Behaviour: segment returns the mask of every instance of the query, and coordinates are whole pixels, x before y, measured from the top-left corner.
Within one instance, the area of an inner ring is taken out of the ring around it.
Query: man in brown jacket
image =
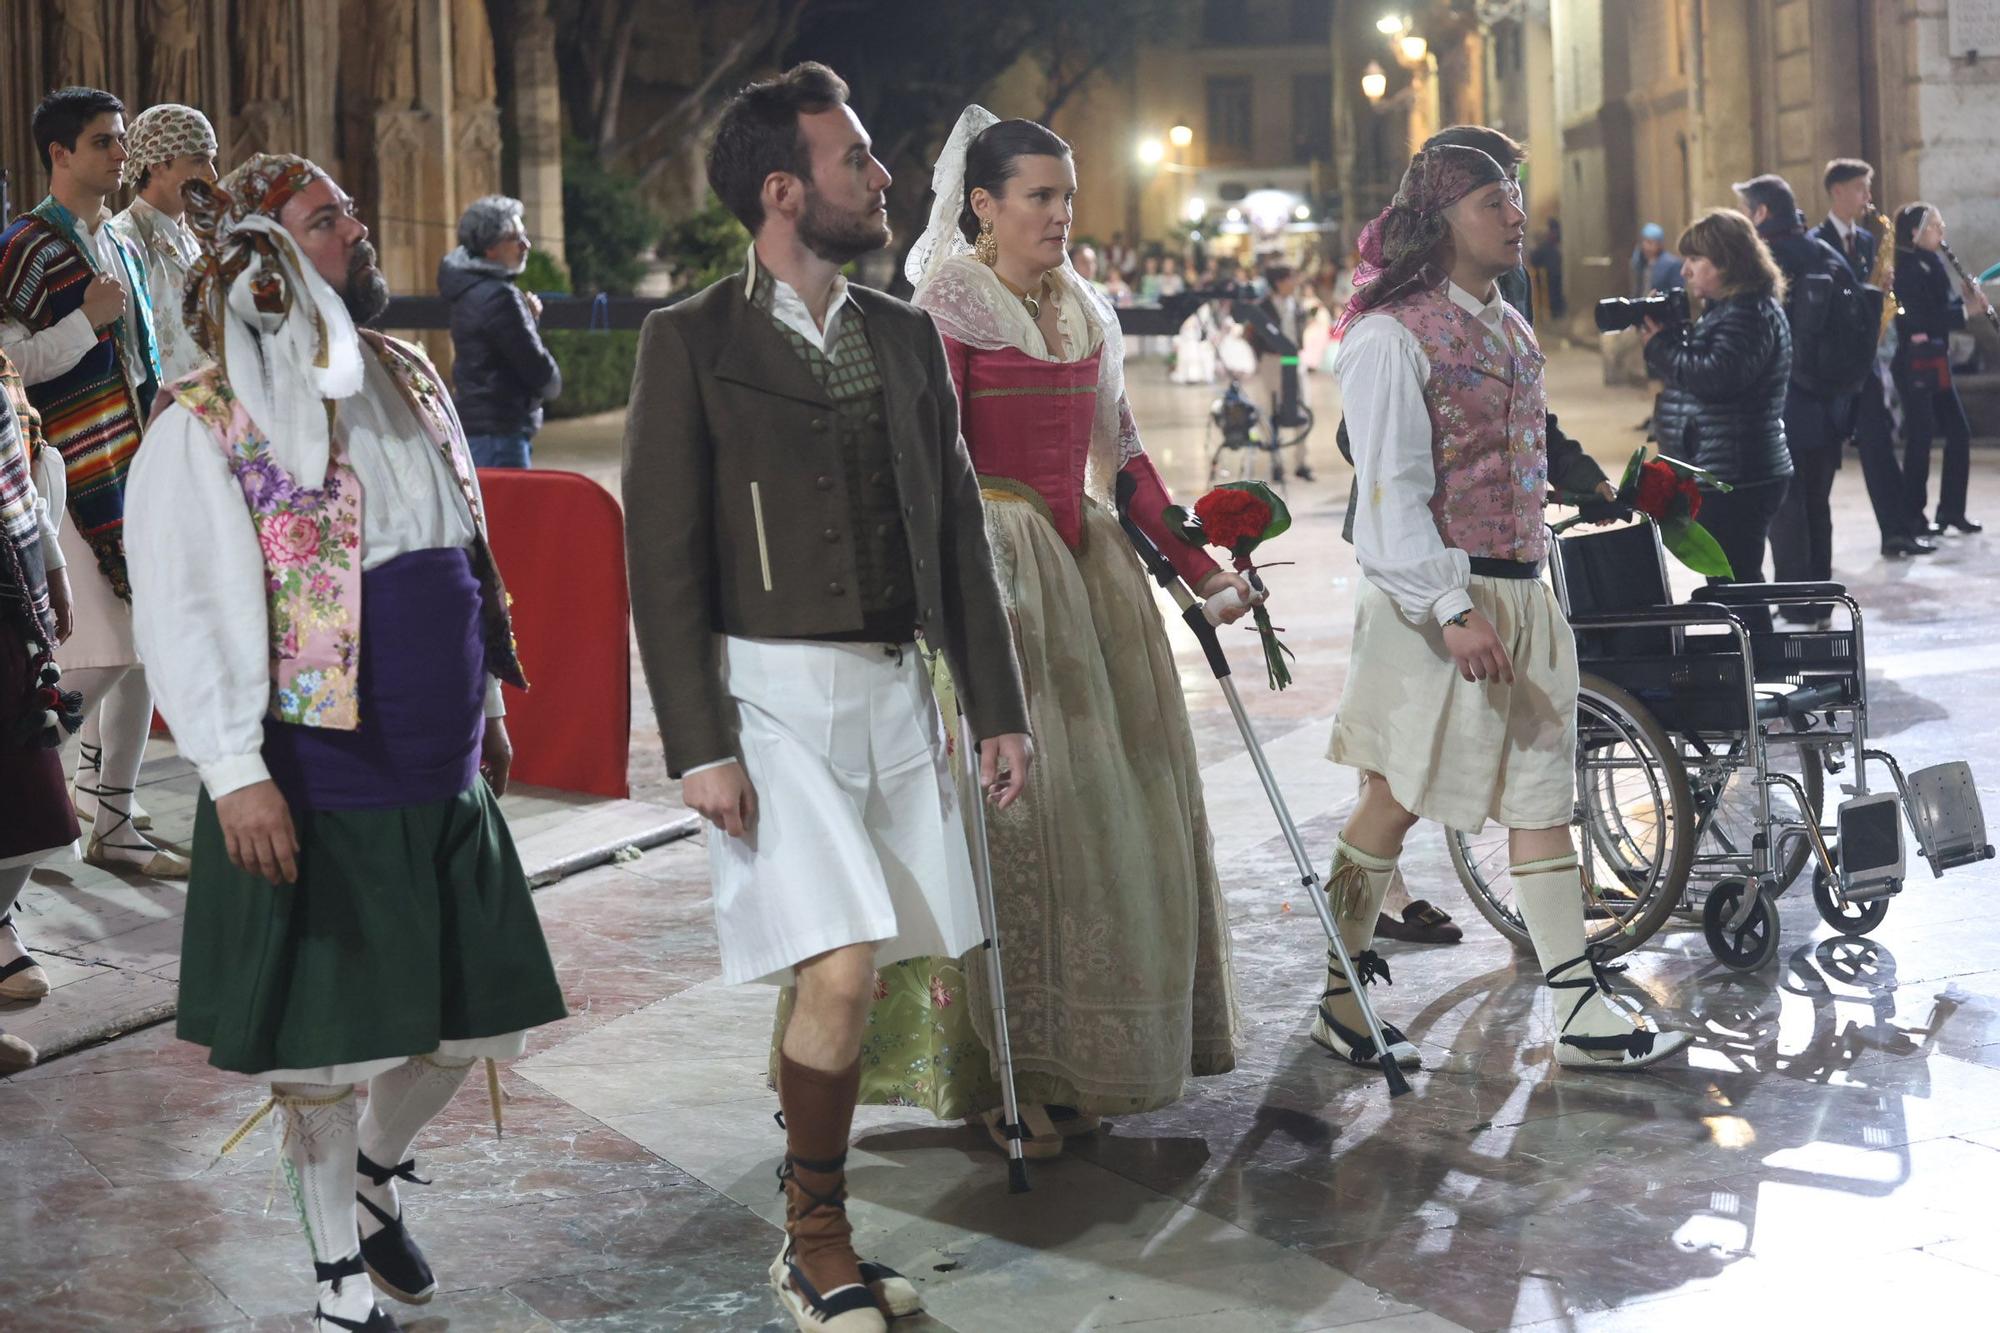
[[[745,269],[645,323],[627,428],[624,486],[634,620],[670,768],[690,805],[710,821],[709,850],[724,980],[797,984],[796,1005],[781,1046],[779,1090],[786,1131],[787,1240],[771,1270],[779,1297],[803,1331],[863,1333],[918,1307],[913,1286],[887,1269],[857,1260],[844,1211],[844,1160],[859,1081],[859,1047],[877,967],[909,956],[963,954],[983,938],[942,729],[915,640],[944,655],[980,750],[981,791],[1003,809],[1024,789],[1031,756],[1025,701],[940,339],[928,317],[896,299],[845,283],[840,266],[889,242],[883,196],[889,180],[833,71],[811,63],[743,91],[724,112],[707,162],[710,185],[756,238]]]

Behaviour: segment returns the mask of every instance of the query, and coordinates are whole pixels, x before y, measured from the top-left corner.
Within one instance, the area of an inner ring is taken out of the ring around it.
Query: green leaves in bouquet
[[[1731,565],[1715,537],[1698,523],[1680,513],[1659,525],[1663,546],[1692,572],[1711,578],[1729,579],[1734,577]]]

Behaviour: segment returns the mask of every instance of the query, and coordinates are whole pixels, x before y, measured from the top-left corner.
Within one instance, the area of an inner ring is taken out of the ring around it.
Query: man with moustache
[[[425,1303],[438,1285],[403,1220],[396,1181],[419,1182],[408,1150],[478,1061],[518,1056],[528,1029],[566,1015],[544,940],[498,801],[511,761],[498,684],[522,685],[502,584],[487,545],[475,468],[443,382],[420,349],[362,328],[387,306],[388,289],[349,197],[315,164],[293,155],[255,155],[215,187],[189,185],[189,220],[204,249],[187,290],[188,327],[214,364],[171,386],[132,475],[128,523],[136,626],[163,714],[201,777],[183,943],[178,1035],[209,1050],[210,1064],[267,1081],[286,1125],[280,1155],[311,1245],[318,1290],[315,1331],[396,1329],[367,1280],[402,1302]],[[355,1085],[366,1082],[367,1112],[357,1117]]]
[[[648,318],[642,337],[627,428],[624,485],[633,616],[670,770],[705,819],[724,981],[796,984],[796,1005],[780,1047],[778,1091],[788,1143],[780,1178],[787,1197],[786,1239],[770,1273],[784,1309],[809,1333],[865,1333],[919,1307],[910,1282],[856,1256],[845,1211],[844,1163],[859,1084],[859,1047],[878,967],[910,956],[960,956],[983,938],[938,712],[915,640],[945,657],[980,747],[981,790],[1003,808],[1020,796],[1031,760],[1023,690],[939,333],[921,311],[841,278],[840,266],[889,243],[883,194],[890,181],[833,71],[811,62],[741,92],[723,112],[706,165],[711,186],[755,237],[744,271]]]

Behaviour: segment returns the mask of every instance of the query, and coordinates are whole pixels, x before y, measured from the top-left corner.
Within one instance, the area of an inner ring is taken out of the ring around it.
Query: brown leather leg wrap
[[[779,1094],[787,1132],[787,1159],[779,1174],[787,1200],[787,1230],[792,1240],[792,1260],[821,1294],[862,1281],[844,1205],[846,1196],[844,1165],[859,1086],[859,1060],[837,1073],[813,1069],[780,1054]]]

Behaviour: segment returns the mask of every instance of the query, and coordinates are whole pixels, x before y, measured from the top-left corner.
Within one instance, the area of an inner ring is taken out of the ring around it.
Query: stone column
[[[470,201],[500,190],[502,137],[496,95],[495,51],[484,0],[454,0],[451,9],[451,94],[455,197],[451,211],[453,223]]]
[[[1783,152],[1777,132],[1758,115],[1757,90],[1760,82],[1774,79],[1769,67],[1753,60],[1760,52],[1750,6],[1696,1],[1688,38],[1691,49],[1689,64],[1690,114],[1689,173],[1695,197],[1690,202],[1695,209],[1716,205],[1736,206],[1730,186],[1770,168],[1759,164],[1772,149]],[[1787,76],[1782,72],[1775,77],[1782,82]]]
[[[525,206],[525,224],[535,245],[560,261],[565,257],[565,236],[562,194],[561,98],[556,53],[554,24],[547,12],[547,0],[524,0],[516,5],[511,55],[513,78],[511,111],[518,163],[518,193]]]
[[[450,0],[371,0],[378,56],[373,70],[375,217],[373,221],[381,265],[393,291],[407,294],[428,293],[434,286],[435,266],[451,236],[454,156],[451,142],[449,68]]]

